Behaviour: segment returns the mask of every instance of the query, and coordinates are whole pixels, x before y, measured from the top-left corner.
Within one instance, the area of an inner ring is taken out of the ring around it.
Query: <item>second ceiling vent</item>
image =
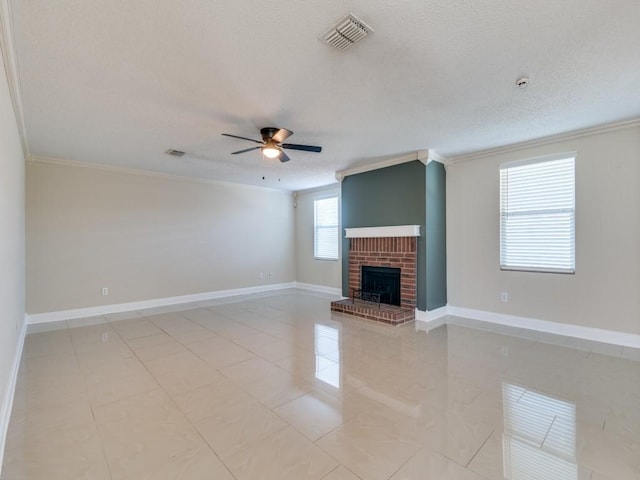
[[[352,14],[349,14],[338,22],[322,36],[323,41],[339,50],[345,50],[355,43],[365,38],[368,34],[373,32],[373,29]]]

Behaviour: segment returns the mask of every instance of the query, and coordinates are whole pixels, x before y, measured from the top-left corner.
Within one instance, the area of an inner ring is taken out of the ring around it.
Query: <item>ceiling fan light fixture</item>
[[[262,152],[266,158],[276,158],[279,154],[280,156],[280,149],[272,145],[268,145],[262,149]]]

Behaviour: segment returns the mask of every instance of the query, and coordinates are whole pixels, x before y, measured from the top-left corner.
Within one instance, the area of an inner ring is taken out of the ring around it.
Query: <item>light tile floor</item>
[[[6,446],[2,480],[47,479],[203,479],[448,480],[517,479],[538,480],[631,480],[640,478],[640,353],[636,350],[449,317],[448,324],[426,333],[412,324],[395,328],[329,312],[329,296],[287,291],[30,327],[26,340]]]

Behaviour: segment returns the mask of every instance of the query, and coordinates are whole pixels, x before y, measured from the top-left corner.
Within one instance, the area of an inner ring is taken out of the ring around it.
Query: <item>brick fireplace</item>
[[[337,311],[395,325],[407,322],[415,319],[417,280],[417,238],[420,234],[418,225],[407,225],[405,226],[358,228],[346,229],[346,237],[350,238],[349,257],[349,276],[348,295],[352,296],[353,289],[361,289],[362,266],[400,268],[400,306],[363,301],[351,298],[331,303],[331,310]]]

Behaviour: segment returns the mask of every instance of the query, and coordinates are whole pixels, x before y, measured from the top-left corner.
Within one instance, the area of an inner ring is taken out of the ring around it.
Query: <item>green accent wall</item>
[[[418,160],[345,177],[342,183],[341,202],[342,235],[344,238],[344,228],[408,225],[420,225],[421,235],[418,239],[417,264],[417,309],[425,311],[441,307],[447,304],[446,279],[446,201],[445,196],[446,174],[444,166],[437,162],[431,162],[426,166]],[[344,296],[348,296],[349,239],[342,238],[342,288]]]
[[[433,161],[426,166],[426,216],[427,220],[426,239],[426,280],[427,300],[426,305],[428,311],[447,305],[446,238],[446,171],[443,164]]]
[[[346,177],[342,181],[341,203],[342,224],[344,237],[344,228],[407,225],[421,225],[421,235],[418,239],[417,266],[417,308],[424,311],[427,305],[426,296],[426,240],[424,235],[426,215],[426,167],[418,160]],[[349,240],[343,238],[342,273],[343,296],[348,296],[348,282]]]

